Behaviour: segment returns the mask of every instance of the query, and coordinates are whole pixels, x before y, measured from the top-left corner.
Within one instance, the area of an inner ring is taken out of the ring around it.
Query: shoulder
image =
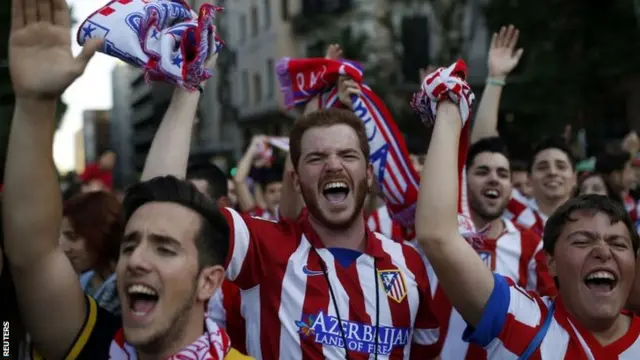
[[[375,234],[385,252],[391,257],[393,262],[398,266],[404,263],[404,267],[412,273],[416,275],[425,273],[426,269],[420,251],[414,243],[407,241],[399,242],[395,240],[391,239],[384,235],[376,232]],[[403,258],[399,260],[398,255]]]

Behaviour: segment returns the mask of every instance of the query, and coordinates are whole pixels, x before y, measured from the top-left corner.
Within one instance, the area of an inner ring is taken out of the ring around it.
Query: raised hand
[[[515,50],[519,35],[519,30],[512,25],[507,26],[509,27],[502,27],[498,33],[494,33],[492,37],[488,58],[488,62],[489,76],[499,79],[502,79],[508,75],[517,65],[523,53],[523,49],[522,48]]]
[[[87,64],[101,44],[101,40],[93,40],[87,43],[78,57],[74,58],[71,51],[70,24],[70,16],[68,7],[65,0],[12,0],[12,19],[9,43],[9,66],[14,92],[17,98],[54,99],[61,95],[68,86],[79,76],[83,73]]]

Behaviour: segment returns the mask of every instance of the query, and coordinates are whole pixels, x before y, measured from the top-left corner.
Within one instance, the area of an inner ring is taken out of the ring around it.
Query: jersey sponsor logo
[[[406,286],[403,275],[400,270],[394,269],[392,270],[378,270],[378,274],[382,283],[384,290],[388,297],[399,303],[400,303],[406,298],[407,294]]]
[[[336,317],[327,315],[323,311],[313,315],[304,315],[301,320],[295,322],[299,333],[303,339],[312,339],[314,342],[329,346],[344,348],[351,352],[374,354],[376,349],[375,332],[375,326],[370,324],[364,324],[345,320],[339,321]],[[394,348],[406,346],[409,341],[410,329],[397,327],[379,326],[378,331],[378,354],[383,355],[389,355]],[[346,337],[346,344],[343,342]],[[344,339],[342,335],[344,332]]]
[[[309,269],[307,265],[305,265],[302,267],[302,271],[305,275],[310,276],[316,276],[323,275],[326,273],[322,270],[313,270]]]

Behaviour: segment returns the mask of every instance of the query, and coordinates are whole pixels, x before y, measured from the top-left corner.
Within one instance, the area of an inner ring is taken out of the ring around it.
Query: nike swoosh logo
[[[321,271],[311,270],[306,266],[308,265],[304,265],[302,269],[303,273],[308,276],[315,276],[324,275],[324,271]]]

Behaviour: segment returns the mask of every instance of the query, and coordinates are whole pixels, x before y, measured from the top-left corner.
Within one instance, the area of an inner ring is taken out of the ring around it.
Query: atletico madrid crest
[[[393,270],[378,270],[378,273],[383,286],[384,290],[388,297],[399,303],[403,301],[407,295],[406,285],[404,279],[402,272],[399,270],[395,269]]]

